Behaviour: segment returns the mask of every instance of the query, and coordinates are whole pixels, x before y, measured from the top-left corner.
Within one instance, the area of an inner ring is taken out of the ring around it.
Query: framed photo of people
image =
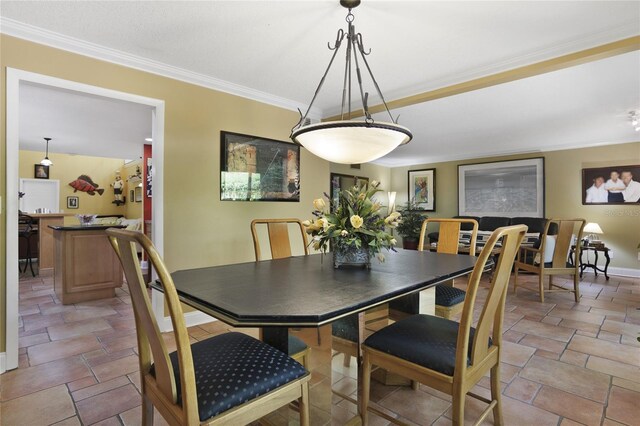
[[[436,188],[435,181],[436,171],[433,169],[411,170],[408,171],[408,198],[411,208],[413,209],[425,211],[435,211],[436,204],[435,189]]]
[[[628,165],[626,166],[614,166],[595,168],[588,168],[582,169],[582,205],[603,204],[636,204],[640,203],[640,165]]]
[[[460,165],[458,167],[458,189],[459,215],[470,216],[539,217],[544,217],[545,204],[544,165],[544,157],[527,159]]]

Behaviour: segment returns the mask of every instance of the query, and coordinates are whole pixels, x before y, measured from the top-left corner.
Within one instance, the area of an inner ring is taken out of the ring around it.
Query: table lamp
[[[392,192],[388,192],[388,214],[390,214],[395,211],[396,207],[395,204],[396,196],[396,192],[394,191]]]
[[[603,234],[601,227],[596,223],[591,222],[586,224],[583,230],[584,234],[589,234],[587,238],[586,238],[591,245],[598,245],[602,243],[601,241],[597,239],[596,234]]]

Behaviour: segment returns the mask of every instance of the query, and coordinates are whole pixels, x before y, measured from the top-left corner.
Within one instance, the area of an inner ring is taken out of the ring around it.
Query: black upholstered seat
[[[297,337],[290,334],[289,333],[288,340],[288,354],[291,356],[303,351],[307,349],[307,347],[306,343]]]
[[[455,365],[456,346],[459,326],[457,322],[434,316],[424,315],[414,315],[397,322],[375,333],[365,340],[365,345],[372,348],[453,377]],[[469,340],[469,355],[470,357],[475,329],[471,326]]]
[[[434,288],[436,288],[435,304],[441,306],[449,307],[460,303],[464,302],[465,296],[465,291],[459,289],[451,286],[445,285],[438,285]]]
[[[203,421],[258,397],[307,374],[303,366],[280,351],[256,339],[242,333],[231,332],[209,338],[191,345],[195,376],[198,405],[200,420]],[[181,383],[176,351],[169,354],[172,364],[177,386],[178,404],[181,404]]]
[[[332,335],[336,337],[342,338],[348,340],[352,342],[358,342],[358,320],[357,315],[352,315],[347,317],[337,320],[332,323]]]

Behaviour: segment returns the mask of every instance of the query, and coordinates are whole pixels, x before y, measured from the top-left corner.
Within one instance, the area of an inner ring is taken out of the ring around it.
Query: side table
[[[592,268],[596,277],[598,276],[598,272],[602,272],[607,280],[609,280],[609,277],[607,273],[608,267],[610,263],[610,257],[609,253],[610,249],[605,246],[581,246],[579,263],[580,261],[580,278],[582,278],[584,270],[588,268]],[[597,266],[598,262],[598,252],[603,252],[606,260],[605,264],[603,270]],[[594,259],[593,263],[590,262],[589,257],[589,252],[594,252]],[[584,252],[587,252],[587,260],[585,264],[582,258]],[[571,247],[571,254],[575,253],[575,245]],[[572,254],[569,258],[573,259]]]

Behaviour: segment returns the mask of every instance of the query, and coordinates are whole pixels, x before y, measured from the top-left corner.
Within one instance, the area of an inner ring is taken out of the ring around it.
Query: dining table
[[[412,298],[417,302],[408,304],[415,311],[410,313],[428,312],[435,302],[435,296],[428,298],[419,297],[420,293],[429,289],[435,294],[434,286],[460,276],[467,275],[472,271],[477,260],[475,256],[445,254],[423,251],[397,249],[397,251],[386,253],[384,263],[373,259],[369,268],[334,268],[330,254],[317,254],[280,259],[180,270],[170,273],[180,300],[184,303],[234,327],[261,327],[263,341],[288,354],[288,328],[319,327],[353,315],[358,317],[358,344],[364,340],[364,311],[401,298]],[[162,285],[158,280],[151,284],[154,289],[162,291]],[[363,371],[358,367],[358,375]]]

